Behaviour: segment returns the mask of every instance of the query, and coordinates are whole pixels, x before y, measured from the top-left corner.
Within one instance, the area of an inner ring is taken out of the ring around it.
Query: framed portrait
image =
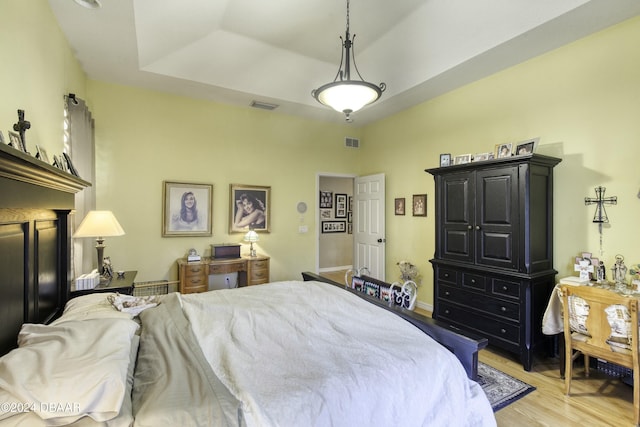
[[[413,196],[412,203],[412,212],[413,216],[422,216],[427,217],[427,194],[418,194]]]
[[[497,144],[495,147],[495,157],[498,158],[504,158],[511,157],[512,155],[512,143],[506,143],[504,144]]]
[[[48,154],[45,149],[41,147],[38,145],[36,145],[36,158],[37,158],[46,163],[49,164],[51,163],[49,159]]]
[[[319,206],[321,208],[329,208],[329,209],[333,208],[333,193],[329,191],[320,191],[320,195]]]
[[[162,229],[162,237],[185,236],[212,236],[212,224],[213,184],[207,184],[163,181],[163,190]]]
[[[540,138],[536,138],[530,140],[524,141],[517,144],[516,148],[515,155],[523,155],[532,154],[534,153],[538,143],[539,139]]]
[[[451,154],[449,153],[443,153],[445,154],[440,154],[440,167],[444,167],[452,165],[451,164]]]
[[[406,202],[405,198],[395,198],[394,201],[394,209],[395,215],[405,215],[405,208]]]
[[[8,132],[9,138],[9,145],[25,153],[27,152],[22,140],[19,134],[11,131]]]
[[[338,194],[338,192],[335,196],[335,218],[346,218],[347,216],[347,194]]]
[[[469,163],[471,162],[471,154],[466,154],[462,155],[458,155],[454,157],[454,165],[457,165]]]
[[[246,232],[251,229],[257,232],[270,232],[270,199],[271,187],[236,184],[230,184],[230,191],[229,232]]]
[[[346,221],[322,221],[322,233],[344,233],[346,230]]]
[[[320,218],[323,219],[331,219],[332,215],[332,210],[330,209],[320,209]]]

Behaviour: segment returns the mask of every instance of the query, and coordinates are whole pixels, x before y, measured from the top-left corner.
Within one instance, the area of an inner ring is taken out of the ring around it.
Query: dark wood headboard
[[[17,335],[23,323],[48,323],[57,316],[69,297],[70,279],[70,215],[74,208],[75,193],[92,184],[4,144],[0,144],[0,326],[0,356],[17,346]]]

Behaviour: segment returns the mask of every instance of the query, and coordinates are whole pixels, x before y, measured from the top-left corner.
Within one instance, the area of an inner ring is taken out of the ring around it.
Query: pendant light
[[[316,89],[312,90],[312,96],[321,103],[330,107],[339,112],[344,113],[347,121],[351,121],[350,114],[379,99],[386,87],[386,83],[381,83],[377,85],[364,81],[357,68],[353,51],[353,43],[355,39],[355,34],[352,41],[350,36],[349,25],[349,0],[347,0],[346,29],[344,41],[341,36],[342,48],[341,60],[338,72],[333,82],[325,84]],[[360,80],[351,80],[351,60],[358,76]]]

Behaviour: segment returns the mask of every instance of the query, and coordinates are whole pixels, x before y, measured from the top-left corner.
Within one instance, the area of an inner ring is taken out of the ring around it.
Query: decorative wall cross
[[[26,148],[25,134],[26,130],[30,129],[31,123],[23,118],[25,113],[24,110],[17,110],[18,116],[18,122],[13,125],[13,130],[19,133],[22,141],[23,146]]]
[[[605,197],[604,196],[606,188],[601,186],[595,187],[596,198],[585,197],[585,205],[597,204],[595,214],[593,220],[594,223],[607,223],[609,222],[607,214],[606,215],[605,205],[617,205],[617,196]]]

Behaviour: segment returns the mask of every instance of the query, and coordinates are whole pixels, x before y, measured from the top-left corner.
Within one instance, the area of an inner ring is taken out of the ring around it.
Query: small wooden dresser
[[[201,261],[192,262],[188,262],[186,258],[178,259],[178,269],[179,291],[182,293],[191,293],[204,292],[208,290],[208,276],[216,274],[228,274],[237,272],[239,286],[246,286],[262,284],[269,282],[270,271],[269,273],[270,258],[266,256],[259,256],[253,257],[247,256],[243,256],[239,258],[217,258],[203,257]]]

